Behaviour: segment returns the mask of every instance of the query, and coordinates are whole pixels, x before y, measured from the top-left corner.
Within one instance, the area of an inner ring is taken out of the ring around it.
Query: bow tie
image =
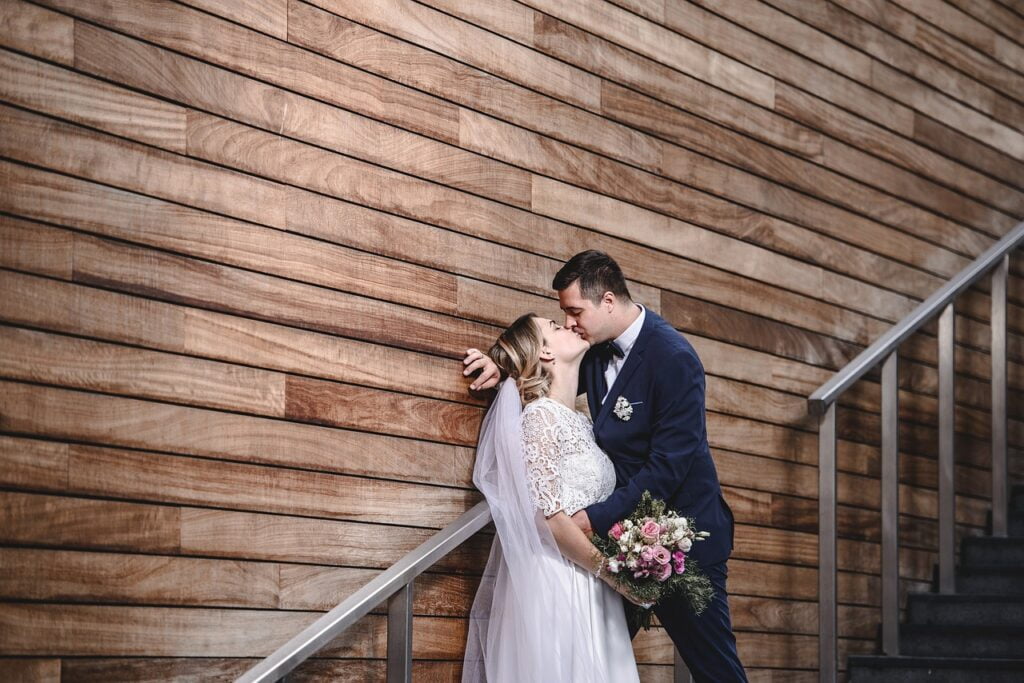
[[[615,358],[623,358],[625,354],[619,345],[614,341],[608,341],[594,346],[594,351],[601,360],[605,363],[609,363]]]

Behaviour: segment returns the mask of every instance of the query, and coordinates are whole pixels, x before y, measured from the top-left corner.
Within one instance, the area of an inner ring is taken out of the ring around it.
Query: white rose
[[[617,573],[621,570],[622,564],[620,561],[614,559],[610,559],[607,564],[608,570],[612,573]]]
[[[692,546],[692,542],[689,538],[685,538],[680,542],[679,547],[684,553],[689,552]]]
[[[623,521],[622,526],[627,530],[632,529],[633,525],[634,524],[628,519]]]

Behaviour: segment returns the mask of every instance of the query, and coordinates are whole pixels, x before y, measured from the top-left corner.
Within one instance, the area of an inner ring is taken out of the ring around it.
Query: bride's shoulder
[[[544,421],[550,424],[556,422],[571,422],[571,418],[582,419],[589,422],[590,418],[589,414],[573,409],[554,399],[547,397],[542,397],[532,401],[524,406],[523,413],[524,418],[530,416],[528,420],[533,421],[543,417]]]
[[[524,415],[537,412],[550,413],[556,411],[558,406],[557,402],[547,397],[541,397],[531,401],[524,406],[523,411]]]

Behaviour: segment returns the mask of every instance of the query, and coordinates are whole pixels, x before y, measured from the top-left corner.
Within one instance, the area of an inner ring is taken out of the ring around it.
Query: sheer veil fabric
[[[536,506],[529,490],[522,440],[522,404],[514,381],[505,380],[482,425],[472,480],[488,501],[497,533],[471,610],[462,681],[466,683],[583,682],[612,683],[605,669],[604,642],[594,623],[594,607],[581,603],[584,594],[566,586],[567,577],[582,572],[561,554],[540,510]]]

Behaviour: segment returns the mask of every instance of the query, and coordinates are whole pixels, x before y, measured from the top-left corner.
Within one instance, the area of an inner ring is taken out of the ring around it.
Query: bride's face
[[[533,321],[543,340],[543,346],[541,356],[542,360],[552,360],[566,362],[572,361],[583,355],[590,346],[589,342],[581,337],[571,330],[549,319],[534,317]]]

